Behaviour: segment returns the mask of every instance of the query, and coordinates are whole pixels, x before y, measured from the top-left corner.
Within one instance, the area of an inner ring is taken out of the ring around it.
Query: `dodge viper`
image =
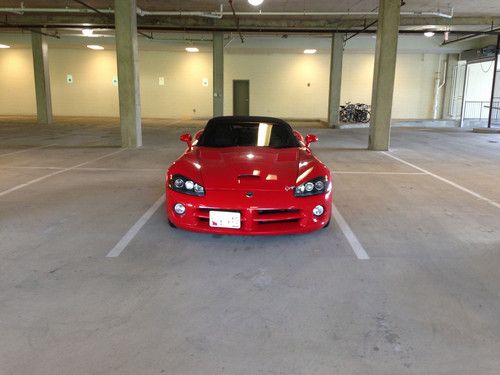
[[[319,140],[315,135],[309,134],[305,138],[297,131],[292,130],[289,124],[277,118],[224,116],[210,119],[204,129],[193,136],[184,133],[179,139],[187,144],[187,149],[169,168],[166,174],[166,213],[171,226],[193,231],[219,234],[266,235],[305,233],[323,228],[329,224],[332,204],[332,182],[330,170],[310,151],[310,144]]]

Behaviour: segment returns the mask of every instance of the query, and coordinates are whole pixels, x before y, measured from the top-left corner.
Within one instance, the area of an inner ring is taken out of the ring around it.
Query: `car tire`
[[[168,218],[168,223],[171,228],[178,228],[174,225],[176,224],[173,224]]]

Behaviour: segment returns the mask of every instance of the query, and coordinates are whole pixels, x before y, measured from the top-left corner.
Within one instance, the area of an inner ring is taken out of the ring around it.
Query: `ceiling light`
[[[0,49],[6,49],[11,48],[9,45],[1,44],[0,45]]]
[[[196,47],[186,47],[185,50],[190,53],[194,53],[199,52],[199,49]]]
[[[258,6],[262,4],[263,2],[263,0],[248,0],[248,3],[254,6]]]
[[[315,49],[306,49],[302,52],[305,54],[314,54],[318,51]]]
[[[85,36],[92,36],[93,34],[93,29],[91,29],[85,28],[87,29],[82,29],[82,34]]]
[[[424,32],[424,35],[427,37],[431,37],[435,35],[435,33],[431,31],[426,31],[428,32]]]
[[[87,45],[87,48],[95,50],[104,50],[104,47],[99,45]]]

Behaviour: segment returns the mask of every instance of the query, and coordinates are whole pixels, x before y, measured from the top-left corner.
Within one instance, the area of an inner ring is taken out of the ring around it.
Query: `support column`
[[[140,91],[138,53],[137,30],[137,9],[135,0],[115,0],[115,34],[119,89],[119,98],[120,120],[122,147],[142,147],[142,142]]]
[[[342,68],[344,43],[342,34],[334,33],[332,36],[331,52],[330,71],[329,94],[328,119],[328,123],[331,128],[339,125],[339,110],[341,95]]]
[[[48,48],[45,36],[40,33],[32,32],[31,36],[32,42],[32,47],[35,85],[37,112],[37,121],[41,124],[51,124],[53,120],[51,99],[50,78],[48,60]]]
[[[223,105],[224,101],[223,90],[224,85],[223,81],[224,77],[223,68],[224,53],[223,32],[214,32],[213,35],[213,116],[223,116]]]
[[[371,108],[371,119],[369,141],[368,149],[373,150],[389,150],[391,117],[395,76],[397,49],[399,22],[400,24],[400,0],[379,0],[379,9],[376,46]]]

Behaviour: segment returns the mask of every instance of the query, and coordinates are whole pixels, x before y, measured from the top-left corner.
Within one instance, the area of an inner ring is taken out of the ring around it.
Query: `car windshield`
[[[219,122],[215,121],[208,123],[198,142],[197,146],[214,147],[254,146],[263,147],[282,148],[299,147],[300,145],[293,133],[291,128],[288,124],[284,123],[254,122],[237,122],[229,121]]]

